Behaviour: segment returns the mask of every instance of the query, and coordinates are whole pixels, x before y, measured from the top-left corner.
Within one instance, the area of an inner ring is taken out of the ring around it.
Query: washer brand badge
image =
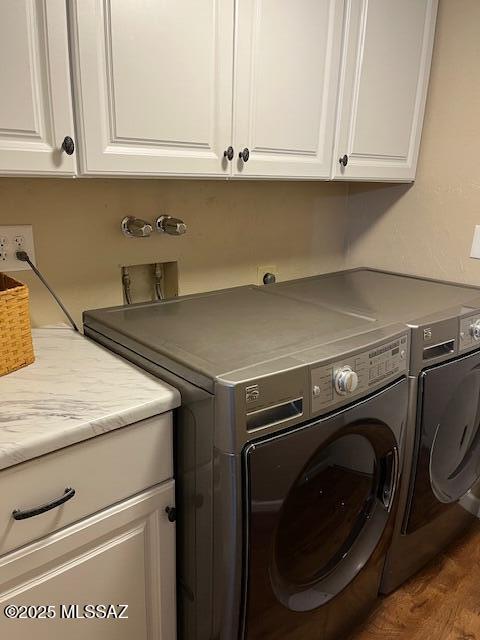
[[[247,403],[251,403],[259,399],[260,394],[259,390],[259,386],[257,383],[256,385],[252,385],[248,387],[247,386],[245,390],[246,394],[246,401]]]
[[[424,342],[425,341],[432,339],[432,329],[430,328],[425,328],[423,331]]]

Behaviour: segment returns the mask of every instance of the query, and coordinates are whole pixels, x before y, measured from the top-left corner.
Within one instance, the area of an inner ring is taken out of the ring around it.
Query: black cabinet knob
[[[72,155],[74,152],[75,147],[73,139],[69,136],[66,136],[63,141],[62,146],[63,150],[65,151],[67,155]]]
[[[250,154],[250,153],[248,148],[244,148],[239,154],[239,158],[243,160],[245,163],[248,161]]]
[[[339,161],[340,165],[343,165],[343,167],[346,167],[348,163],[349,157],[348,159],[348,155],[345,154],[344,156],[339,158]]]
[[[165,510],[166,514],[167,512],[168,520],[172,523],[176,521],[176,508],[174,507],[167,506]]]
[[[231,146],[229,146],[224,152],[224,157],[228,159],[231,162],[234,156],[234,148]]]

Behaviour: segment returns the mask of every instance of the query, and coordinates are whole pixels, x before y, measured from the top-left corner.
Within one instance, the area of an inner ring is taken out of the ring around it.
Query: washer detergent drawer
[[[480,477],[480,351],[469,355],[432,368],[421,374],[419,388],[419,416],[416,433],[417,443],[417,459],[413,467],[409,498],[409,507],[404,524],[404,533],[412,533],[457,503],[476,483]]]
[[[376,597],[382,562],[390,537],[395,491],[398,479],[398,445],[406,410],[406,384],[404,380],[367,400],[329,417],[247,446],[244,453],[249,506],[247,535],[249,550],[247,578],[246,639],[267,638],[265,625],[270,624],[276,629],[287,628],[301,636],[329,638],[341,637],[341,624],[365,612],[365,601],[349,595],[349,584],[356,582],[355,591],[374,601]],[[348,616],[333,615],[331,611],[339,606],[349,612]]]

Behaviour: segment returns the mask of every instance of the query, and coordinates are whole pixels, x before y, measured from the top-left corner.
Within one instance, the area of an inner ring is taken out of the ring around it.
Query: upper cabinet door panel
[[[237,10],[234,102],[234,175],[248,177],[328,178],[330,173],[341,39],[343,2],[334,0],[239,0]],[[243,148],[250,150],[247,162],[238,157]]]
[[[140,0],[132,4],[131,0],[78,0],[74,5],[72,20],[75,45],[75,80],[77,107],[82,138],[81,170],[85,173],[155,175],[226,175],[231,169],[222,152],[231,144],[231,108],[234,8],[233,0]]]
[[[74,137],[70,83],[67,18],[65,2],[61,0],[1,0],[0,9],[0,174],[73,174],[75,170],[75,154],[69,155],[62,151],[62,143],[66,136]]]
[[[409,181],[414,179],[419,148],[431,61],[437,6],[436,0],[347,0],[345,18],[345,33],[335,154],[333,161],[333,177],[339,179],[390,180]],[[346,154],[349,158],[346,166],[338,161]]]

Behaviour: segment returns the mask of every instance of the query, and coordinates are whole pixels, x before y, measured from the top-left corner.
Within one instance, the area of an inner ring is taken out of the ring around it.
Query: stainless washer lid
[[[249,286],[174,299],[168,301],[88,311],[83,315],[85,326],[124,344],[134,351],[178,373],[178,364],[182,369],[181,375],[186,375],[186,370],[196,371],[213,380],[223,374],[294,354],[318,345],[367,332],[377,326],[371,320],[351,314],[329,309],[320,309],[315,305],[270,294],[267,288]]]

